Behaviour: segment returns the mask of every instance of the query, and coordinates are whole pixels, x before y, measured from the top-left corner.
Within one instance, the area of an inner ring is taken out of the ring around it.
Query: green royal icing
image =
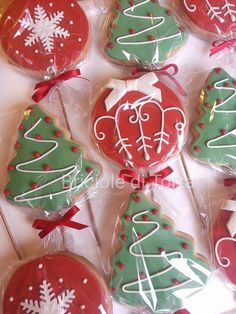
[[[123,228],[119,236],[121,247],[114,257],[113,263],[114,275],[110,284],[111,289],[113,296],[118,302],[132,306],[148,308],[151,313],[165,313],[169,310],[176,311],[182,307],[182,301],[181,296],[186,297],[197,291],[202,289],[205,285],[210,274],[210,266],[201,258],[196,256],[194,252],[193,243],[187,237],[175,234],[172,222],[161,215],[159,207],[148,199],[141,193],[133,193],[130,197],[128,208],[121,218],[123,224]],[[180,270],[182,264],[182,273]]]
[[[108,39],[105,50],[108,56],[119,61],[134,61],[140,63],[145,66],[165,62],[175,50],[181,47],[184,43],[187,37],[187,35],[182,27],[177,22],[172,11],[160,6],[159,1],[144,0],[146,1],[140,0],[131,1],[125,0],[120,0],[114,10],[114,16],[108,27]]]
[[[19,135],[16,146],[16,155],[8,167],[8,172],[10,179],[5,190],[5,195],[8,201],[19,206],[37,208],[50,212],[59,210],[70,207],[73,203],[73,197],[87,189],[97,178],[99,174],[99,170],[98,165],[83,158],[81,147],[75,142],[67,140],[63,131],[56,126],[56,119],[49,116],[42,111],[38,105],[34,105],[24,112],[24,117],[19,129]]]
[[[236,79],[230,76],[227,72],[220,68],[218,68],[211,71],[201,95],[201,101],[200,110],[203,112],[200,118],[195,125],[195,129],[198,135],[191,148],[192,153],[194,156],[202,161],[215,165],[225,166],[235,172],[236,170]]]

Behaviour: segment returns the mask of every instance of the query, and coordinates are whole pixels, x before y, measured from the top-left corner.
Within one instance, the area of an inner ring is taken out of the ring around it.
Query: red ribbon
[[[32,99],[37,103],[39,102],[48,94],[52,87],[53,87],[57,84],[76,77],[80,76],[81,73],[79,69],[73,69],[56,76],[51,79],[40,82],[35,85],[34,92],[32,96]]]
[[[152,72],[156,73],[157,76],[167,76],[176,86],[179,92],[182,96],[187,96],[187,94],[182,86],[174,76],[178,73],[178,66],[175,64],[169,64],[159,69],[151,70],[153,69],[137,69],[137,68],[132,71],[132,75],[134,75],[141,72]]]
[[[120,171],[119,176],[122,179],[126,182],[129,183],[137,185],[139,186],[134,190],[139,191],[143,190],[146,185],[154,183],[163,186],[173,189],[177,188],[178,184],[175,183],[165,179],[166,177],[170,175],[173,171],[171,167],[167,167],[159,171],[153,175],[145,177],[143,177],[134,171],[129,169],[124,169]]]
[[[222,41],[214,41],[212,44],[213,47],[212,47],[210,51],[210,55],[209,55],[210,57],[227,48],[230,48],[236,45],[236,39],[230,39],[232,40]]]
[[[55,221],[43,220],[39,219],[35,220],[32,227],[35,229],[40,230],[39,236],[41,239],[45,237],[59,226],[63,226],[79,230],[85,229],[89,226],[82,224],[70,220],[81,210],[76,206],[73,206],[63,217]]]
[[[182,309],[177,311],[173,314],[190,314],[190,312],[189,311],[185,309]]]
[[[224,186],[228,187],[236,184],[236,178],[228,178],[224,180]]]

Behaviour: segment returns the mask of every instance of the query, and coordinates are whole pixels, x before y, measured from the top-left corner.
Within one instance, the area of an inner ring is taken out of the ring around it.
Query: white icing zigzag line
[[[222,84],[223,84],[228,81],[229,81],[229,78],[225,78],[227,79],[224,79],[215,83],[214,85],[215,89],[220,90],[218,91],[224,90],[229,91],[233,91],[232,95],[231,95],[227,98],[221,103],[215,106],[215,112],[229,113],[231,112],[236,113],[236,109],[232,110],[220,110],[216,108],[220,108],[225,105],[229,101],[236,96],[236,88],[232,87],[222,86],[218,86]]]
[[[131,245],[129,249],[129,253],[133,256],[137,257],[141,257],[143,259],[146,257],[166,258],[166,261],[171,265],[163,270],[157,273],[149,276],[149,272],[147,278],[141,279],[139,276],[138,280],[125,284],[122,287],[123,292],[130,294],[135,294],[140,293],[140,288],[137,290],[129,290],[130,287],[137,284],[140,286],[140,284],[148,280],[149,281],[154,278],[161,276],[169,271],[174,268],[174,264],[175,263],[171,264],[171,260],[168,259],[169,256],[179,256],[180,260],[183,256],[181,252],[177,251],[169,253],[153,254],[149,254],[142,252],[142,248],[140,248],[140,253],[135,253],[135,247],[140,244],[159,230],[160,227],[158,222],[154,221],[148,221],[136,220],[136,218],[148,213],[148,211],[144,211],[136,214],[132,217],[132,222],[135,224],[146,224],[151,225],[149,224],[155,225],[155,228],[149,233],[145,236],[135,242]],[[154,288],[151,283],[151,289],[147,290],[142,290],[142,294],[149,293],[165,291],[168,291],[173,289],[177,289],[191,282],[193,280],[189,279],[176,286],[172,286],[164,288]],[[187,260],[193,263],[192,266],[202,272],[208,277],[210,272],[200,265],[190,259]],[[135,239],[139,238],[134,227],[133,228],[132,233],[135,234]]]
[[[187,10],[191,12],[195,12],[197,8],[196,5],[190,4],[192,5],[188,5],[187,2],[187,0],[184,0],[184,4]]]
[[[226,13],[225,11],[224,16],[228,16],[229,15],[232,22],[236,22],[236,15],[235,17],[236,11],[236,5],[232,3],[233,4],[229,3],[227,2],[229,1],[225,0],[225,4],[222,8],[222,10],[226,10]]]
[[[207,14],[211,19],[212,21],[214,18],[218,19],[219,22],[223,24],[224,23],[224,19],[225,18],[221,17],[222,13],[222,11],[219,6],[218,8],[217,6],[213,7],[210,2],[211,1],[206,0],[207,5],[209,9],[208,13]]]
[[[229,136],[234,135],[232,136],[236,136],[236,129],[233,130],[224,135],[222,135],[211,140],[207,142],[207,147],[210,148],[229,148],[236,147],[236,143],[234,144],[217,145],[215,145],[213,144],[219,140],[221,140],[228,137]],[[229,158],[236,159],[235,156],[231,155],[227,155]],[[236,141],[236,138],[235,139]]]
[[[21,167],[37,162],[48,155],[52,153],[58,146],[58,142],[51,140],[39,140],[29,137],[28,134],[32,131],[41,123],[42,119],[41,118],[24,134],[24,138],[30,141],[41,143],[47,143],[56,144],[51,149],[44,154],[39,157],[29,161],[17,165],[16,168],[19,172],[28,173],[37,173],[41,174],[62,172],[69,171],[60,177],[49,182],[35,189],[31,190],[19,195],[15,196],[14,199],[15,202],[23,202],[41,199],[46,198],[50,198],[55,195],[61,195],[59,194],[67,193],[78,190],[83,185],[93,179],[90,177],[92,173],[88,174],[85,178],[83,182],[76,186],[72,186],[73,182],[70,183],[70,188],[62,191],[36,197],[24,198],[25,196],[36,192],[61,180],[70,175],[75,173],[75,178],[79,174],[81,170],[82,160],[82,156],[80,156],[80,164],[73,165],[66,168],[48,171],[44,171],[28,170],[21,169]]]
[[[179,36],[179,33],[178,33],[164,37],[157,39],[159,38],[150,41],[132,42],[124,42],[123,40],[132,38],[156,28],[157,28],[165,22],[165,18],[164,17],[142,16],[134,15],[129,13],[129,11],[132,11],[138,7],[145,4],[149,2],[151,0],[144,0],[144,1],[131,7],[124,10],[123,13],[125,16],[133,18],[150,20],[152,22],[156,20],[160,20],[160,23],[156,25],[149,27],[134,34],[131,34],[123,36],[117,38],[117,43],[123,45],[138,45],[151,44],[153,43],[162,41]]]
[[[225,241],[229,241],[236,242],[236,239],[228,237],[224,237],[224,238],[219,239],[216,244],[215,247],[215,253],[217,260],[217,261],[222,267],[226,268],[230,266],[231,262],[229,259],[230,258],[224,257],[220,257],[219,254],[219,246],[221,243],[221,242]],[[223,259],[225,262],[224,264],[222,261]]]

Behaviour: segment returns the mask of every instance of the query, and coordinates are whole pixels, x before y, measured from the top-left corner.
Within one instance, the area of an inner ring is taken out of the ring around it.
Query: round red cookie
[[[178,5],[180,7],[187,19],[189,26],[200,35],[204,37],[211,38],[215,38],[219,37],[224,38],[231,38],[236,37],[236,5],[235,0],[183,0],[179,0]]]
[[[227,224],[231,218],[232,212],[227,210],[221,210],[217,218],[213,231],[213,239],[215,251],[215,255],[217,263],[224,271],[228,278],[232,283],[236,285],[236,236],[231,237],[230,233],[227,227]]]
[[[92,117],[94,136],[97,144],[104,154],[122,167],[137,168],[148,168],[161,163],[180,152],[186,137],[188,124],[185,111],[181,102],[177,95],[168,87],[164,83],[160,81],[155,73],[151,72],[139,77],[120,80],[111,80],[98,99],[93,110]]]
[[[80,257],[74,255],[64,254],[59,254],[47,255],[29,262],[18,268],[11,277],[4,292],[3,309],[3,314],[11,314],[16,313],[20,314],[33,313],[42,314],[46,313],[55,314],[61,313],[68,314],[74,314],[83,313],[92,314],[111,313],[108,291],[103,280],[92,265],[86,260]]]
[[[61,0],[41,0],[21,1],[15,0],[9,7],[2,18],[0,26],[0,36],[3,49],[12,62],[22,67],[30,70],[47,72],[58,72],[73,65],[81,59],[88,42],[89,32],[89,28],[88,21],[83,10],[78,3],[74,0],[65,1]]]

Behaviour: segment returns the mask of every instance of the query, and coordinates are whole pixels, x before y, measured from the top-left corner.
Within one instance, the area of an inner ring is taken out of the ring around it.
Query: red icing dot
[[[110,41],[107,45],[107,48],[112,49],[113,47],[113,45]]]
[[[22,147],[21,143],[17,142],[16,141],[15,148],[17,148],[18,149]]]
[[[215,71],[217,74],[221,74],[222,73],[222,69],[220,68],[216,68]]]
[[[185,250],[189,250],[189,245],[186,243],[181,243],[182,248]]]
[[[236,81],[233,81],[233,85],[236,86]]]
[[[149,221],[150,219],[148,215],[143,215],[142,217],[143,221]]]
[[[141,200],[140,196],[136,195],[134,195],[133,198],[135,202],[140,202]]]
[[[54,133],[54,135],[58,138],[60,138],[62,136],[62,132],[58,130],[57,129]]]
[[[15,166],[10,164],[10,166],[9,164],[7,169],[9,170],[7,171],[11,171],[15,170]]]
[[[119,262],[118,261],[118,266],[120,270],[122,270],[126,267],[125,266],[123,263]]]
[[[149,41],[154,41],[155,40],[155,36],[151,35],[149,35],[148,38]]]
[[[146,276],[145,272],[140,272],[140,274],[139,275],[141,279],[145,279],[146,277]]]
[[[135,0],[130,0],[129,2],[131,6],[134,6],[135,4]]]
[[[126,221],[131,221],[132,217],[130,215],[126,215],[125,218]]]
[[[50,124],[52,120],[50,116],[49,118],[48,116],[44,118],[44,121],[49,124]]]
[[[217,104],[221,104],[223,101],[223,100],[218,98],[217,100]]]
[[[76,153],[80,150],[78,148],[74,146],[74,147],[71,148],[71,149],[73,153]]]
[[[172,11],[170,10],[166,10],[166,14],[169,16],[173,15],[172,14]]]
[[[130,34],[135,34],[136,32],[136,30],[135,29],[131,29],[129,30]]]
[[[4,189],[4,194],[6,197],[10,195],[11,193],[9,189]]]
[[[165,252],[165,249],[161,247],[160,249],[159,247],[159,251],[160,253]]]
[[[176,286],[180,284],[180,281],[179,280],[174,278],[174,279],[171,280],[174,286],[175,285]]]
[[[127,236],[123,234],[122,233],[121,238],[124,242],[125,241],[127,240]]]
[[[221,135],[226,135],[228,132],[228,130],[226,129],[221,129],[220,131]]]
[[[153,17],[153,13],[152,12],[148,12],[147,15],[147,16],[152,17]]]
[[[111,287],[111,292],[113,295],[116,291],[116,288],[115,287]]]
[[[208,103],[205,103],[205,107],[208,108],[210,108],[210,103],[206,102]]]
[[[197,125],[202,129],[204,129],[206,127],[205,124],[206,123],[201,122]]]
[[[95,170],[91,167],[87,167],[86,170],[87,173],[91,173]]]
[[[37,140],[41,140],[42,139],[41,135],[37,133],[37,134],[34,135],[34,138]]]
[[[214,90],[214,86],[213,85],[209,85],[208,84],[207,89],[210,91]]]
[[[22,124],[19,125],[19,130],[22,131],[25,129],[24,125]]]
[[[142,234],[141,233],[137,233],[138,239],[141,240],[142,238]]]
[[[34,189],[35,189],[39,186],[38,185],[36,182],[32,182],[31,184],[31,188]]]
[[[180,26],[179,29],[181,32],[185,32],[186,30],[184,26]]]
[[[45,171],[50,171],[51,170],[51,166],[49,164],[45,164],[44,163],[43,168]]]
[[[70,188],[70,185],[65,183],[64,186],[64,190],[66,190]]]
[[[158,216],[159,211],[157,209],[153,209],[152,212],[152,214],[156,216],[157,214]]]
[[[230,87],[231,86],[230,82],[225,82],[224,85],[224,87]]]
[[[201,147],[199,146],[194,146],[194,151],[197,152],[201,152]]]
[[[164,230],[170,230],[171,228],[168,224],[164,224],[163,226]]]
[[[33,155],[36,159],[37,158],[41,157],[41,153],[39,152],[34,152]]]
[[[117,4],[116,7],[116,9],[120,11],[122,8],[123,7],[119,4]]]
[[[157,0],[151,0],[153,3],[157,3],[159,1]]]

